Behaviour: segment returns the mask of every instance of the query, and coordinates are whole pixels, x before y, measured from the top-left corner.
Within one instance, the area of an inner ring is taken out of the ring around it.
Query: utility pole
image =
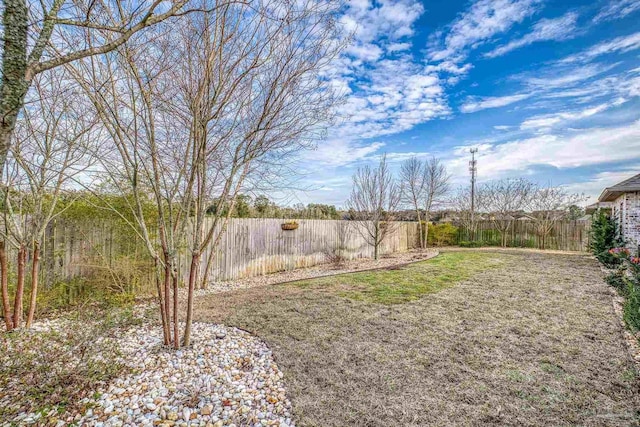
[[[472,158],[469,162],[469,170],[471,174],[471,222],[472,228],[474,228],[475,202],[475,188],[477,169],[477,162],[475,159],[475,155],[478,151],[478,148],[471,148],[470,151]],[[473,239],[475,239],[475,230],[472,230],[473,235]]]

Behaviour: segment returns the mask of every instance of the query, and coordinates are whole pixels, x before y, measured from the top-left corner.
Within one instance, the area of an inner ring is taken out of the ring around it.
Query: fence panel
[[[544,248],[549,249],[588,252],[589,248],[589,239],[590,221],[559,221],[554,224],[553,228],[545,240]],[[536,233],[534,221],[513,220],[507,231],[507,246],[514,247],[520,247],[541,248],[541,237]],[[460,227],[456,243],[475,240],[487,245],[499,246],[502,241],[495,222],[490,220],[478,221],[475,237],[467,228]]]

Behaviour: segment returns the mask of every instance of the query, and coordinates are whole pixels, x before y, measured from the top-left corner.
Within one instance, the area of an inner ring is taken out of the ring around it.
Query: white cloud
[[[519,23],[536,12],[541,2],[537,0],[479,0],[471,5],[469,10],[461,14],[457,18],[443,34],[447,33],[442,41],[437,35],[432,41],[429,51],[429,56],[432,61],[452,60],[458,62],[464,58],[468,49],[475,48],[488,41],[496,35],[507,31],[515,24]]]
[[[530,94],[522,93],[524,94],[519,94],[497,97],[486,97],[478,99],[471,98],[466,100],[464,104],[459,109],[464,113],[470,113],[486,109],[502,107],[521,101],[530,97]]]
[[[599,196],[605,188],[610,187],[637,174],[640,169],[640,163],[637,164],[610,171],[602,172],[596,174],[589,180],[570,183],[564,186],[568,191],[578,193],[584,193],[589,199],[585,202],[589,204],[596,202]]]
[[[639,10],[640,10],[640,0],[613,0],[608,3],[592,20],[597,23],[615,20],[623,18]]]
[[[576,36],[576,24],[578,16],[575,12],[570,12],[561,17],[553,19],[542,19],[534,25],[531,32],[520,38],[498,47],[484,55],[491,58],[503,55],[511,51],[531,44],[539,41],[556,40],[564,40]]]
[[[351,141],[343,140],[329,140],[320,143],[316,149],[312,151],[307,151],[302,154],[302,159],[315,164],[320,164],[325,167],[327,166],[332,167],[341,166],[360,161],[375,153],[382,148],[385,144],[381,142],[375,142],[367,144],[357,144]]]
[[[567,169],[621,161],[640,160],[640,120],[629,125],[610,128],[594,128],[586,129],[564,135],[556,134],[546,134],[524,139],[483,147],[478,154],[478,162],[482,177],[486,179],[500,176],[512,172],[524,173],[532,167],[544,165],[563,169]],[[467,159],[466,152],[465,156],[453,161],[453,165],[462,170]]]
[[[599,43],[579,53],[567,57],[560,61],[561,63],[584,62],[590,61],[600,56],[615,53],[623,53],[638,49],[640,49],[640,32],[636,32],[636,33],[625,36],[618,37],[611,40]]]
[[[569,122],[576,121],[590,117],[600,113],[612,107],[618,106],[627,101],[623,98],[619,98],[611,102],[597,105],[578,111],[568,111],[542,115],[534,116],[527,119],[521,123],[520,128],[522,130],[532,130],[541,131],[548,128]]]

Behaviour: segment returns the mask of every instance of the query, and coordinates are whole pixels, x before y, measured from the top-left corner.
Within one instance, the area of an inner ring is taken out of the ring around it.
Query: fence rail
[[[587,252],[589,247],[589,239],[590,221],[559,221],[555,225],[545,240],[545,249]],[[507,232],[507,246],[514,247],[524,247],[539,248],[541,237],[537,235],[532,221],[522,221],[514,220]],[[457,243],[472,241],[478,241],[485,245],[499,246],[501,242],[501,236],[494,221],[486,220],[478,222],[475,237],[468,228],[460,227],[457,237]]]

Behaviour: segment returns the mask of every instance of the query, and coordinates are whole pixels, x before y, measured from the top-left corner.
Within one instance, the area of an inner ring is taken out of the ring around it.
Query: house
[[[640,173],[611,187],[605,188],[598,200],[599,203],[607,202],[611,202],[611,214],[618,222],[622,236],[627,242],[627,247],[637,253],[640,251]]]

